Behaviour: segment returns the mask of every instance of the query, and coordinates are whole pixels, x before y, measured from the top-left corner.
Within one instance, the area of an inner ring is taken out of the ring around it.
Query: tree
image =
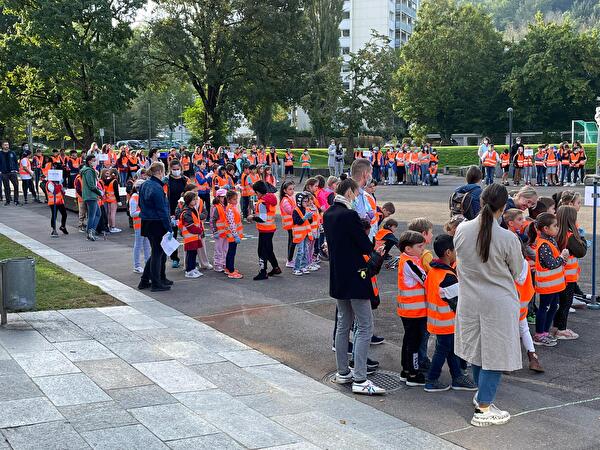
[[[192,84],[203,104],[206,128],[204,140],[211,139],[218,143],[224,142],[223,123],[240,109],[250,89],[254,90],[275,79],[284,80],[287,75],[292,76],[293,64],[297,59],[297,49],[302,47],[294,28],[300,21],[301,13],[299,0],[178,0],[166,0],[159,3],[155,20],[151,22],[145,41],[148,54],[155,67],[176,71]]]
[[[566,19],[562,24],[544,23],[541,14],[537,14],[535,23],[531,24],[524,39],[512,46],[508,54],[508,61],[512,68],[503,86],[510,97],[515,110],[516,125],[526,129],[549,131],[561,131],[569,128],[571,119],[589,117],[594,110],[596,97],[600,91],[600,35],[598,31],[579,33],[571,21]]]
[[[17,19],[12,33],[2,35],[0,42],[0,58],[8,65],[8,73],[4,81],[5,88],[10,90],[24,109],[31,111],[33,116],[42,118],[50,115],[59,119],[67,134],[78,146],[86,147],[94,140],[97,124],[112,113],[121,110],[135,95],[135,90],[139,83],[136,53],[130,51],[132,33],[130,24],[137,9],[143,5],[144,0],[83,0],[76,2],[65,0],[55,0],[51,2],[43,0],[0,0],[0,6],[5,14],[14,15]]]
[[[472,5],[459,5],[453,0],[427,0],[422,3],[415,31],[408,42],[402,48],[402,64],[397,72],[396,107],[402,117],[410,123],[415,122],[428,129],[438,131],[444,141],[448,141],[452,132],[461,131],[490,132],[502,127],[504,123],[499,121],[507,105],[501,89],[503,66],[504,45],[501,35],[494,27],[490,16]]]

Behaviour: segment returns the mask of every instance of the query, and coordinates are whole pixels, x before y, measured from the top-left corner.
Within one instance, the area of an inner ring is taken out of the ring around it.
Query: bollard
[[[600,310],[600,306],[597,302],[596,297],[596,276],[597,234],[597,218],[598,186],[598,182],[596,178],[594,178],[593,187],[593,225],[592,248],[592,294],[591,302],[588,306],[588,309],[595,310]]]

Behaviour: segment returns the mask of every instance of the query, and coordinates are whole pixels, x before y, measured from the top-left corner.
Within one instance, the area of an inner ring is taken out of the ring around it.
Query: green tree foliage
[[[523,129],[558,131],[569,128],[570,118],[589,118],[594,110],[596,97],[600,92],[600,35],[597,31],[586,33],[578,33],[573,23],[567,19],[563,24],[545,23],[539,14],[535,23],[530,25],[526,36],[511,48],[508,55],[511,70],[503,86],[510,97],[515,110],[516,125]]]
[[[498,121],[506,105],[501,89],[504,47],[500,33],[495,29],[490,16],[472,5],[459,5],[453,0],[425,0],[421,6],[415,31],[406,45],[402,47],[403,63],[397,73],[396,107],[402,117],[409,123],[416,123],[432,131],[438,131],[444,140],[448,140],[453,132],[462,131],[491,132],[504,124]]]
[[[132,33],[130,25],[136,10],[143,5],[144,0],[82,0],[75,2],[68,0],[0,0],[2,12],[16,17],[14,32],[2,34],[0,38],[0,57],[8,68],[6,75],[2,80],[4,88],[9,90],[24,110],[29,110],[34,117],[44,118],[51,115],[59,120],[68,136],[79,146],[87,146],[94,140],[97,124],[113,112],[118,112],[134,97],[138,81],[135,55],[130,49]]]

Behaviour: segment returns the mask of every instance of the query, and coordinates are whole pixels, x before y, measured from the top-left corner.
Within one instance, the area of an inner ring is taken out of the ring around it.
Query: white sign
[[[105,132],[104,128],[100,128],[99,131],[99,135],[100,137],[104,137],[105,133]]]
[[[534,154],[534,153],[533,149],[525,149],[524,152],[524,156],[533,156]]]
[[[587,206],[593,206],[593,195],[594,187],[592,186],[585,186],[584,199],[584,205]],[[600,195],[600,187],[598,187],[597,190],[597,195]],[[600,204],[600,197],[598,200],[598,204]]]
[[[99,154],[98,155],[98,161],[102,162],[103,161],[108,161],[109,157],[108,158],[108,154],[101,153]]]
[[[363,156],[363,158],[368,159],[372,157],[372,152],[368,150],[366,150],[362,152]]]
[[[233,160],[235,156],[234,153],[235,152],[227,152],[227,157],[231,160]]]
[[[63,171],[61,170],[49,170],[47,179],[50,181],[57,182],[62,182],[63,180]]]
[[[179,243],[176,238],[171,235],[171,239],[167,239],[170,233],[167,232],[163,237],[161,241],[161,246],[166,255],[169,256],[178,248],[180,244]]]

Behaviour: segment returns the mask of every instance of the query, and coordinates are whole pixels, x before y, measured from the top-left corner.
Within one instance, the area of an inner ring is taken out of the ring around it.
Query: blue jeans
[[[307,267],[308,263],[308,238],[306,238],[296,245],[296,256],[295,261],[294,270],[301,270]]]
[[[559,300],[559,293],[552,294],[539,294],[539,305],[536,317],[536,333],[539,334],[548,332],[558,308]]]
[[[411,182],[413,185],[417,185],[418,184],[419,176],[419,166],[414,164],[411,164],[410,170],[411,176]]]
[[[478,390],[476,395],[477,401],[481,404],[491,404],[494,400],[496,396],[496,392],[501,378],[502,372],[500,371],[483,369],[479,366],[472,364],[472,370],[474,382],[478,385]]]
[[[378,183],[380,180],[380,166],[373,166],[373,179],[375,179]]]
[[[127,179],[128,177],[128,173],[126,172],[119,172],[120,181],[120,185],[124,187],[125,186],[126,186]]]
[[[426,183],[428,183],[429,173],[429,164],[422,164],[420,165],[421,171],[421,182]]]
[[[537,166],[536,169],[536,182],[539,186],[540,185],[544,184],[545,180],[545,174],[546,168],[542,166]]]
[[[96,228],[100,219],[101,215],[97,200],[86,200],[85,202],[88,216],[87,229],[88,233],[91,230],[96,230]]]
[[[485,167],[485,184],[488,185],[493,184],[494,182],[495,167]]]
[[[447,361],[450,373],[453,380],[462,375],[460,364],[460,360],[454,353],[454,334],[447,335],[437,335],[435,351],[431,360],[431,366],[428,373],[427,378],[428,381],[435,381],[440,377],[441,371],[445,361]]]
[[[134,268],[143,266],[140,262],[140,257],[143,250],[144,256],[144,262],[147,262],[150,257],[151,249],[150,243],[148,238],[141,236],[141,230],[134,230],[134,237],[133,258]]]
[[[238,244],[234,242],[229,242],[229,244],[226,256],[226,262],[225,266],[228,271],[233,272],[235,269],[235,259],[237,247]]]

